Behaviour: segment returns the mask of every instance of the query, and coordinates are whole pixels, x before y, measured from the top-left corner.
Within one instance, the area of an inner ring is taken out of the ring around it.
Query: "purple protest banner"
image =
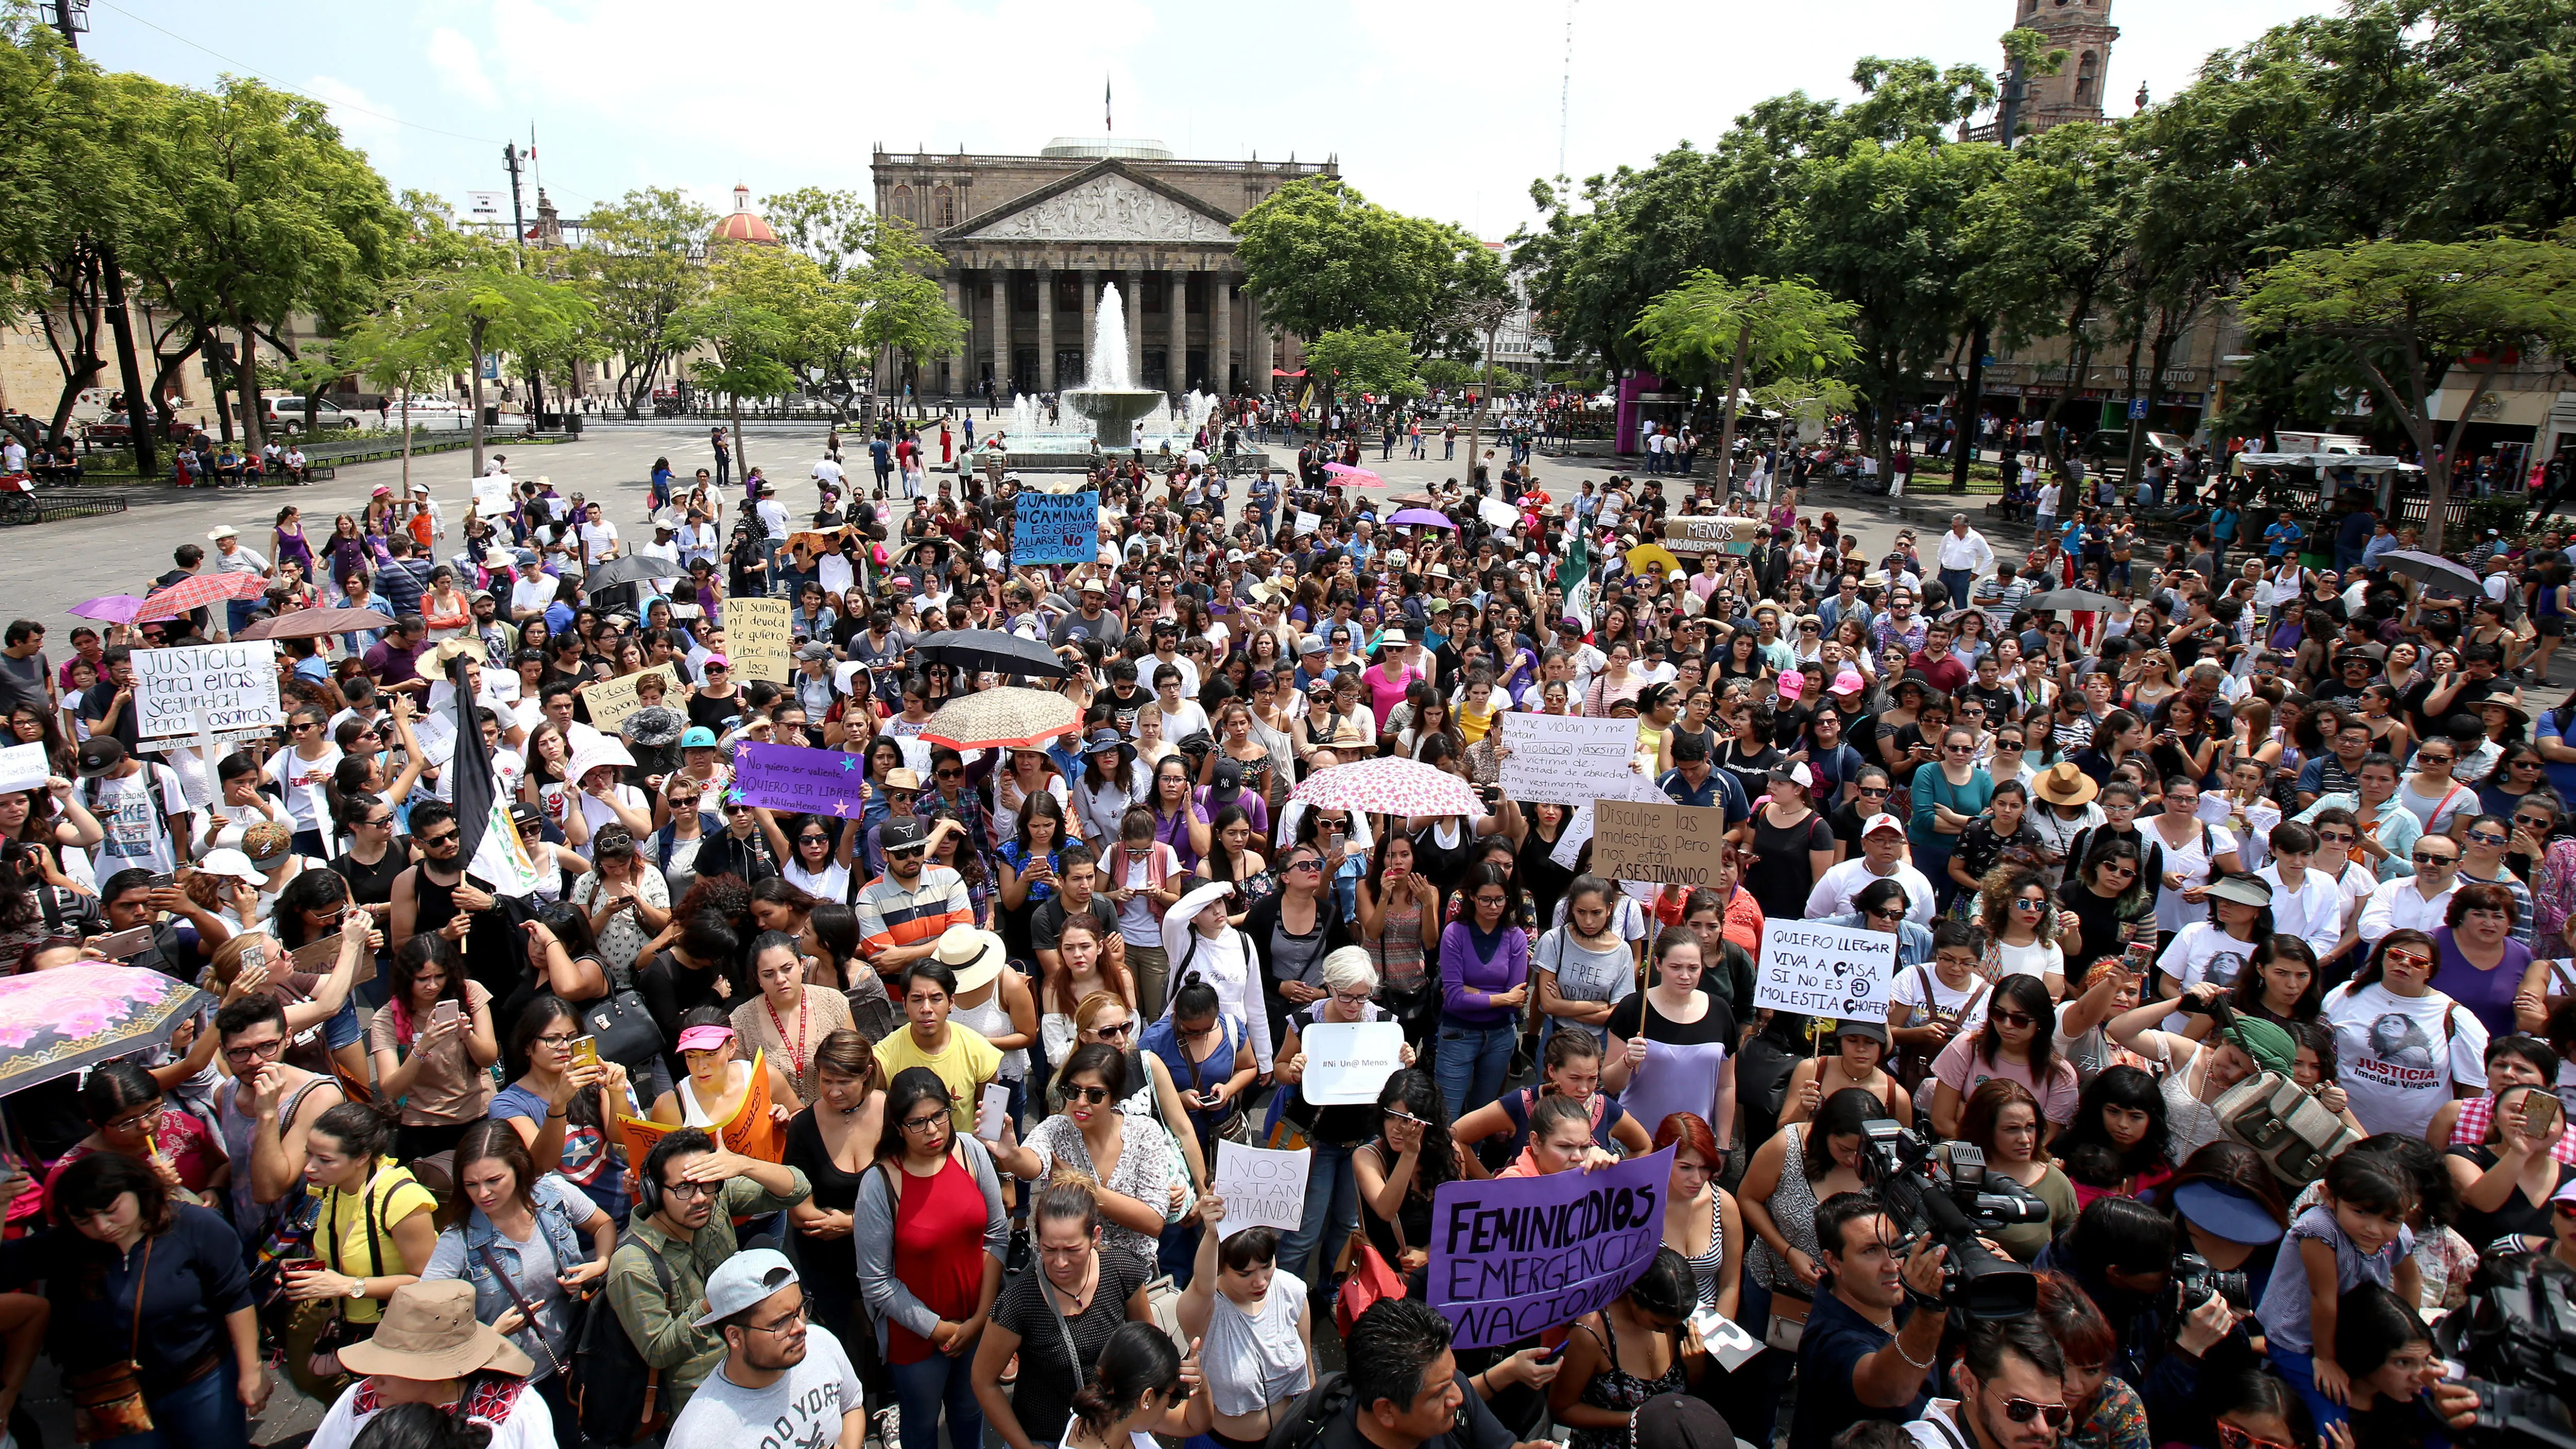
[[[862,755],[829,750],[743,741],[735,743],[733,757],[736,786],[746,804],[781,810],[843,818],[855,818],[861,811],[865,761]]]
[[[1569,1171],[1542,1176],[1442,1183],[1435,1193],[1427,1292],[1432,1307],[1452,1323],[1457,1348],[1494,1348],[1518,1342],[1602,1308],[1640,1277],[1660,1247],[1664,1203],[1674,1148],[1591,1172]]]

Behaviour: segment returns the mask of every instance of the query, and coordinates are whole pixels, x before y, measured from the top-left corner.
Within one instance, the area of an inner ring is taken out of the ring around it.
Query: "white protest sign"
[[[473,479],[472,490],[475,507],[479,515],[487,519],[509,511],[512,505],[511,493],[512,479],[505,475],[487,475]]]
[[[452,716],[444,712],[435,712],[415,718],[412,722],[413,733],[425,764],[442,768],[453,760],[457,733]]]
[[[1624,799],[1637,776],[1629,767],[1638,749],[1635,719],[1590,719],[1519,712],[1499,715],[1496,722],[1509,753],[1500,762],[1500,784],[1505,794],[1519,803],[1583,804],[1598,799]]]
[[[131,656],[137,680],[133,700],[140,738],[151,739],[213,731],[276,728],[284,723],[278,687],[275,647],[265,641],[137,650]]]
[[[1306,1101],[1315,1105],[1372,1105],[1387,1078],[1400,1068],[1404,1040],[1402,1026],[1389,1020],[1352,1023],[1321,1022],[1303,1028],[1298,1035],[1306,1060],[1301,1091]]]
[[[1518,510],[1508,503],[1494,498],[1479,499],[1478,510],[1481,517],[1498,530],[1508,531],[1518,524],[1520,516]]]
[[[1303,510],[1299,510],[1294,513],[1291,532],[1293,536],[1311,536],[1319,530],[1321,521],[1318,515]]]
[[[1757,973],[1755,1005],[1818,1017],[1885,1020],[1898,940],[1894,934],[1811,921],[1766,920]]]
[[[44,745],[39,742],[0,748],[0,793],[41,789],[51,772]]]
[[[1220,1240],[1251,1226],[1270,1226],[1284,1234],[1299,1227],[1310,1164],[1309,1150],[1280,1151],[1219,1140],[1211,1191],[1225,1203],[1225,1214],[1220,1229]]]

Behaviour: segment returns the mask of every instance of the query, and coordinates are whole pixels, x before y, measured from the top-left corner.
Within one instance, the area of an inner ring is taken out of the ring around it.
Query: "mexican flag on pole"
[[[457,826],[460,832],[460,859],[466,862],[466,873],[484,882],[496,897],[526,897],[537,891],[542,879],[511,819],[507,799],[501,795],[477,713],[479,699],[468,678],[470,654],[480,648],[468,641],[466,649],[449,655],[446,674],[452,686],[455,736],[452,771]]]

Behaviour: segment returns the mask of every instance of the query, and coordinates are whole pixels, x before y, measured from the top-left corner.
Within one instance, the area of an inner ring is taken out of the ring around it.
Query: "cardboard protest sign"
[[[1500,761],[1500,784],[1505,795],[1518,802],[1578,805],[1600,798],[1622,798],[1637,777],[1629,766],[1638,749],[1636,722],[1632,719],[1591,719],[1528,713],[1506,713],[1496,716],[1502,744],[1511,752]]]
[[[344,931],[315,940],[288,953],[292,970],[327,975],[336,967]],[[363,951],[351,976],[354,984],[362,984],[374,980],[376,973],[375,952]],[[358,924],[361,935],[367,928],[366,924]],[[360,913],[362,921],[371,919]]]
[[[778,810],[825,815],[841,819],[856,818],[863,806],[864,756],[846,752],[739,740],[734,745],[735,785],[747,804]]]
[[[1373,1105],[1386,1079],[1402,1066],[1403,1028],[1392,1020],[1351,1023],[1320,1022],[1302,1028],[1298,1037],[1306,1060],[1301,1091],[1305,1101],[1315,1105]]]
[[[787,599],[738,597],[722,600],[722,618],[728,662],[736,680],[763,680],[783,684],[791,681],[792,611]]]
[[[1757,539],[1767,535],[1768,527],[1763,519],[1736,517],[1669,517],[1663,523],[1664,546],[1677,555],[1700,554],[1715,552],[1745,553]]]
[[[1811,921],[1767,920],[1757,970],[1755,1005],[1821,1017],[1885,1020],[1898,940],[1894,934]]]
[[[669,663],[662,663],[632,675],[593,682],[582,687],[578,693],[588,708],[590,723],[603,733],[616,734],[623,722],[642,708],[638,688],[639,682],[648,675],[658,675],[664,680],[664,700],[667,705],[678,698],[681,690],[677,672]]]
[[[1519,511],[1509,503],[1499,499],[1485,498],[1478,501],[1478,514],[1496,529],[1508,531],[1518,524],[1520,516]]]
[[[40,742],[11,746],[0,750],[0,793],[41,789],[52,774],[44,745]]]
[[[770,1117],[771,1096],[764,1054],[756,1054],[752,1063],[751,1086],[732,1116],[717,1126],[714,1133],[725,1149],[766,1163],[782,1161],[784,1141]],[[682,1127],[620,1114],[617,1123],[630,1163],[642,1164],[657,1141]]]
[[[1723,807],[1697,807],[1604,799],[1594,803],[1592,873],[1605,878],[1659,885],[1701,886],[1713,883],[1723,847],[1725,824]]]
[[[275,645],[263,642],[136,650],[131,655],[137,681],[132,702],[140,738],[150,739],[217,731],[276,728],[284,723],[278,687]]]
[[[1220,1140],[1210,1190],[1224,1201],[1226,1212],[1220,1227],[1220,1240],[1252,1226],[1269,1226],[1285,1234],[1299,1227],[1310,1164],[1310,1150],[1279,1151]]]
[[[1099,549],[1099,493],[1092,489],[1061,495],[1025,491],[1014,500],[1011,560],[1014,567],[1042,564],[1092,563]]]
[[[1565,1324],[1607,1305],[1643,1274],[1660,1247],[1664,1200],[1674,1148],[1669,1149],[1592,1172],[1569,1171],[1533,1177],[1448,1182],[1436,1189],[1429,1247],[1428,1294],[1431,1306],[1453,1324],[1455,1348],[1496,1348]]]

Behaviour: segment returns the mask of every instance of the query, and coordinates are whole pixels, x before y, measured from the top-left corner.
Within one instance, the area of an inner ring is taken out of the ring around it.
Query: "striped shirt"
[[[973,912],[959,873],[951,868],[925,865],[915,887],[907,892],[892,875],[879,877],[862,890],[855,904],[862,953],[872,958],[890,949],[934,939],[952,925],[974,925]]]

